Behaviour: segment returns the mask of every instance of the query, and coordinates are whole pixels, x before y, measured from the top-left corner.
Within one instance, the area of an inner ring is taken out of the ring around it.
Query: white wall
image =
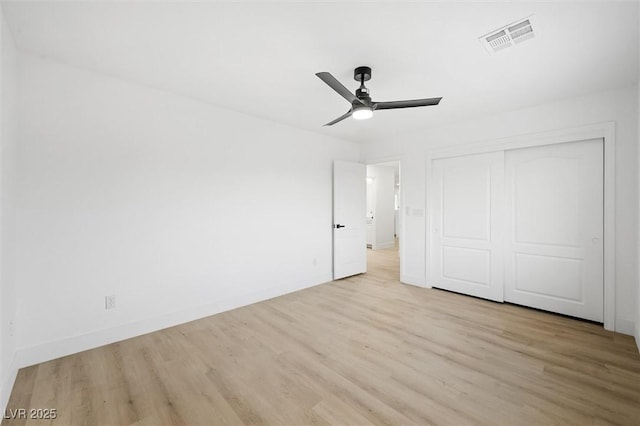
[[[0,35],[1,39],[0,96],[1,101],[0,130],[0,267],[0,409],[5,409],[17,371],[17,366],[14,362],[16,349],[16,340],[14,326],[16,314],[15,251],[14,176],[16,133],[17,82],[16,75],[16,51],[12,37],[0,10]]]
[[[425,285],[426,252],[425,245],[425,184],[426,152],[431,149],[486,141],[610,121],[616,121],[616,325],[616,330],[632,335],[636,319],[635,306],[637,275],[637,255],[636,244],[638,220],[638,99],[635,86],[567,100],[563,100],[535,107],[485,117],[473,121],[427,130],[421,133],[400,136],[392,140],[382,140],[364,145],[363,159],[370,163],[391,157],[402,157],[402,190],[405,209],[403,236],[401,241],[403,256],[401,275],[403,282],[419,285]],[[406,216],[406,206],[410,209],[411,215]]]
[[[360,146],[214,107],[200,102],[23,54],[19,55],[21,100],[19,114],[20,142],[18,154],[18,316],[21,365],[35,363],[331,280],[331,188],[333,159],[358,160]],[[105,311],[104,296],[116,295],[116,309]]]
[[[372,190],[375,194],[372,205],[374,220],[374,231],[372,249],[381,249],[393,247],[395,243],[394,236],[394,202],[395,180],[395,168],[390,166],[378,165],[367,165],[367,176],[373,178],[372,186]]]

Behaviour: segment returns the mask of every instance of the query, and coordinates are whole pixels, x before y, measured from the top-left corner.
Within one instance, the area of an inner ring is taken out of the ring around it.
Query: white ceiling
[[[505,111],[638,83],[639,21],[638,2],[453,2],[222,2],[216,1],[182,2],[62,2],[3,2],[3,10],[19,49],[66,63],[199,99],[223,107],[348,140],[363,141],[382,138],[501,111]],[[441,106],[376,112],[372,119],[361,122],[349,119],[329,128],[321,125],[346,112],[350,105],[313,74],[327,70],[354,91],[353,67],[367,64],[373,68],[373,79],[367,83],[374,100],[380,101],[443,96]],[[489,56],[477,40],[479,36],[533,13],[536,37],[513,48]]]

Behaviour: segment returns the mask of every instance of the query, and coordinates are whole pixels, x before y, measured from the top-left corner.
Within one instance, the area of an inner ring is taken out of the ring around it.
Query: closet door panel
[[[431,230],[432,234],[430,256],[430,282],[432,286],[501,302],[503,298],[503,239],[502,234],[504,203],[504,159],[503,152],[497,152],[433,160],[432,166],[431,187]]]
[[[514,303],[601,322],[603,316],[603,140],[592,140],[505,151],[506,211],[505,272],[505,300]]]

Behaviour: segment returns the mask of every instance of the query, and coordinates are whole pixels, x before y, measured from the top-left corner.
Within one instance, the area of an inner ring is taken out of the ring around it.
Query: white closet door
[[[503,236],[502,232],[504,207],[504,152],[496,152],[434,160],[432,164],[431,207],[432,219],[431,223],[432,241],[431,252],[430,283],[436,287],[497,301],[503,301]]]
[[[506,151],[505,158],[507,212],[506,217],[505,280],[505,300],[510,302],[601,322],[603,321],[603,140],[593,140]]]

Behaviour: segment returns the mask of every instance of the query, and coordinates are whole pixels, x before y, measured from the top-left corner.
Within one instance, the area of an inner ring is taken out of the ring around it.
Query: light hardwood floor
[[[428,290],[400,284],[395,250],[370,252],[368,274],[322,285],[172,328],[30,367],[20,371],[8,408],[57,408],[56,424],[110,425],[209,424],[352,424],[534,425],[551,424],[640,424],[640,356],[631,337],[604,331],[601,326],[511,305],[503,305],[437,290]],[[48,424],[45,420],[4,420],[3,425]]]

